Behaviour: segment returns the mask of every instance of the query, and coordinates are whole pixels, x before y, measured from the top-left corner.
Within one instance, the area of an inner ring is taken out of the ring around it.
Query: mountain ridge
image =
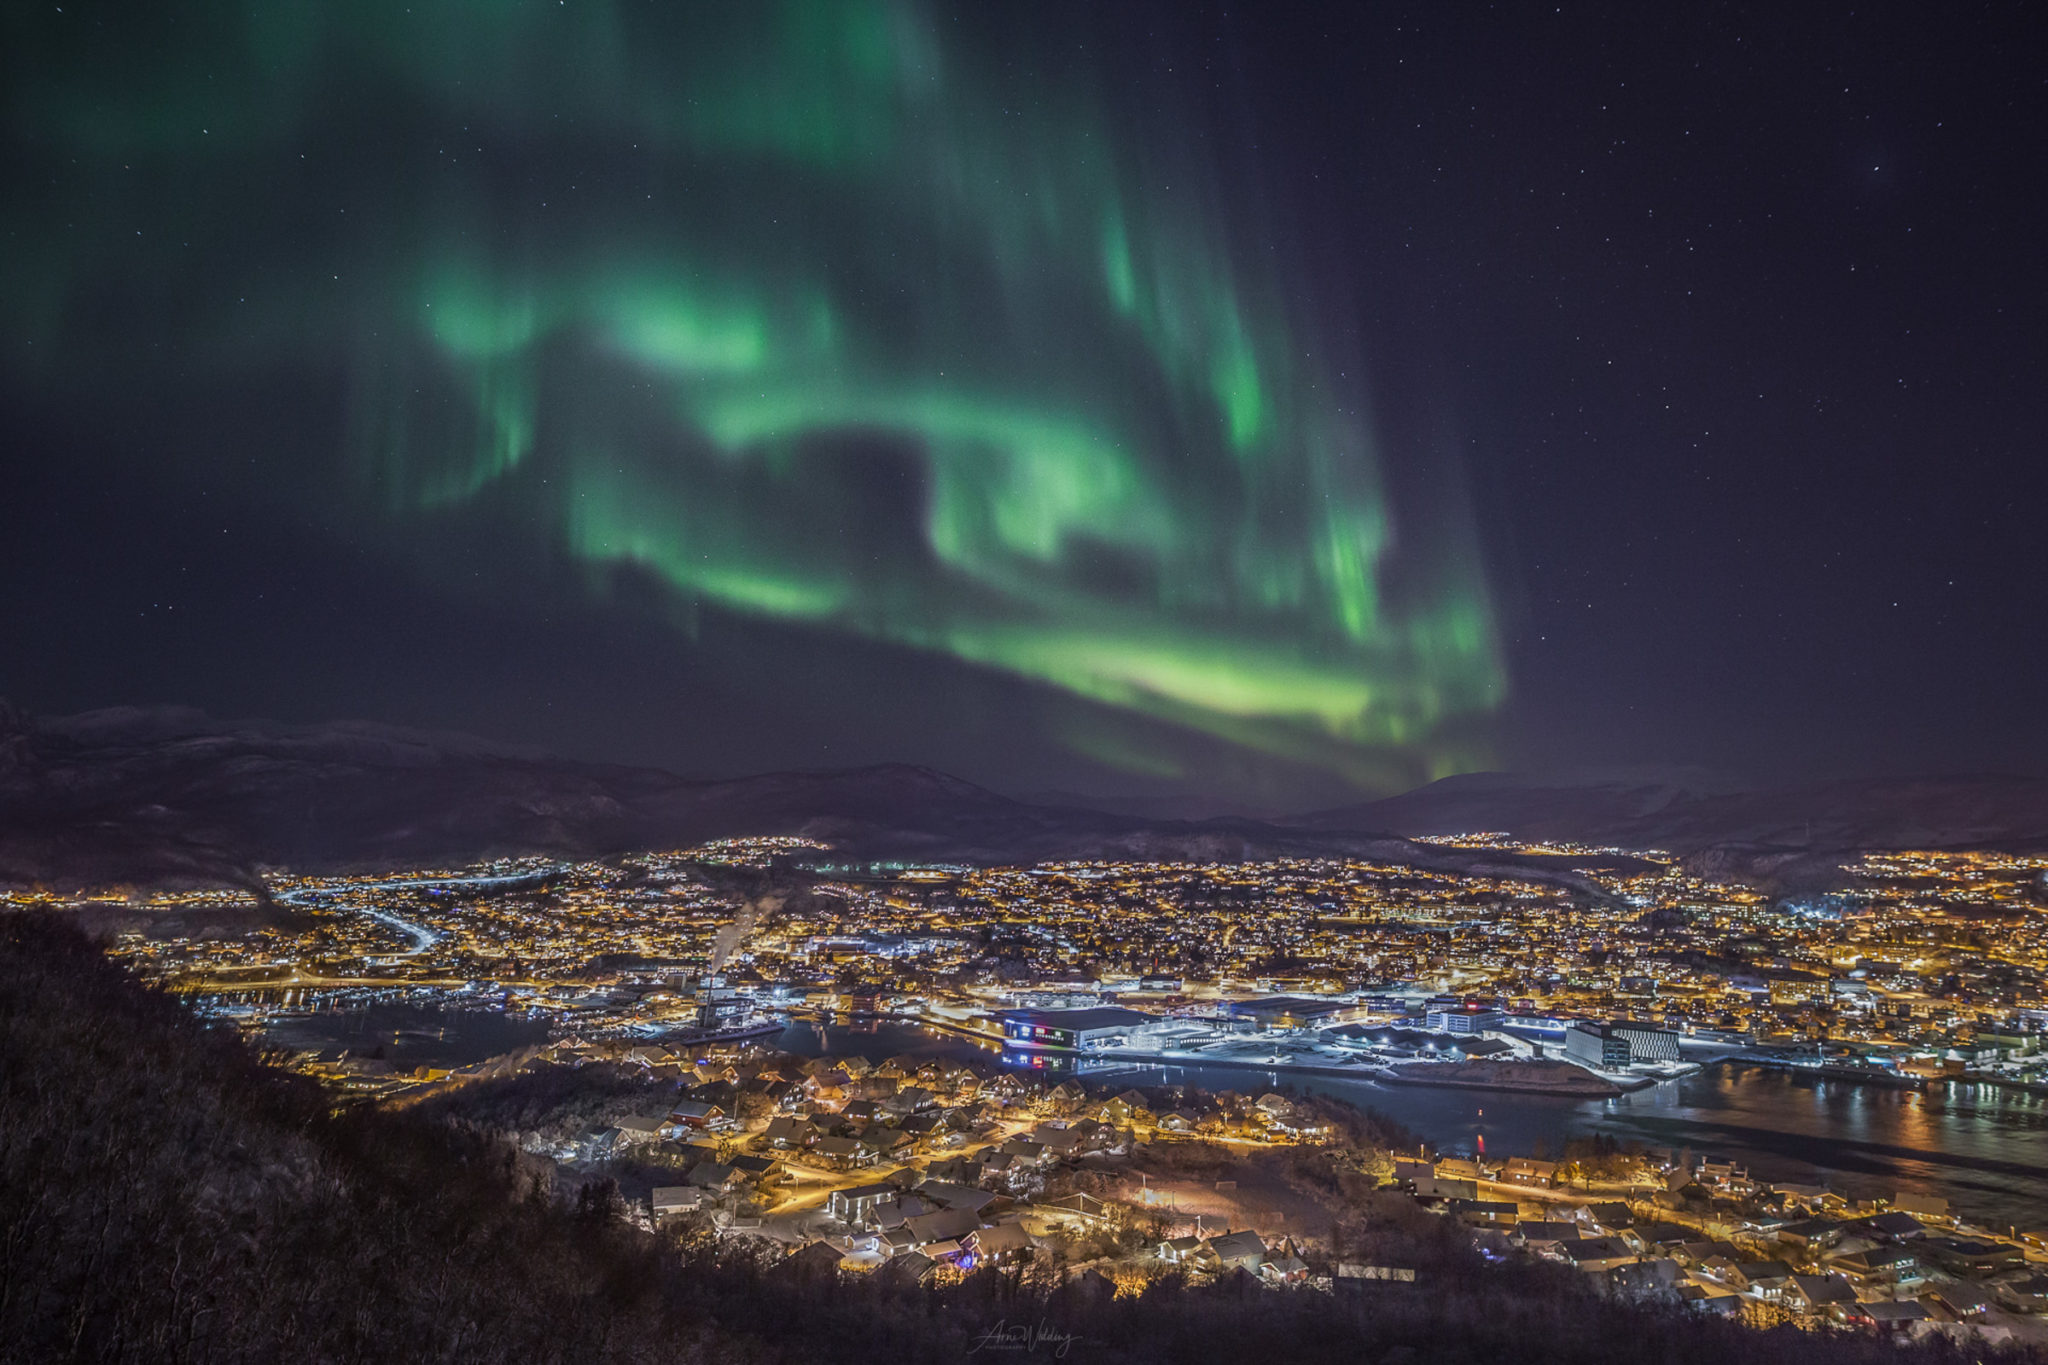
[[[458,864],[508,854],[594,858],[752,835],[804,835],[829,843],[852,861],[1019,863],[1064,860],[1246,861],[1282,857],[1349,857],[1471,875],[1528,877],[1602,897],[1600,887],[1558,859],[1414,842],[1415,837],[1503,830],[1524,839],[1675,853],[1697,870],[1786,891],[1827,881],[1864,849],[1924,847],[2048,848],[2048,782],[2024,777],[1877,779],[1744,792],[1693,770],[1551,777],[1486,772],[1449,778],[1392,798],[1282,819],[1163,819],[1122,810],[1020,800],[929,767],[896,763],[703,780],[655,768],[568,760],[531,747],[363,721],[311,725],[216,720],[188,707],[121,707],[44,720],[0,702],[0,885],[70,889],[115,885],[264,885],[268,867],[330,872]]]
[[[2014,774],[1913,776],[1845,779],[1745,790],[1689,790],[1670,783],[1556,779],[1503,773],[1477,773],[1450,777],[1393,797],[1295,817],[1280,823],[1318,829],[1372,828],[1412,836],[1497,831],[1532,840],[1565,839],[1685,853],[1728,842],[1822,849],[1862,847],[1957,847],[2000,844],[2048,845],[2048,780]]]
[[[752,835],[805,835],[829,843],[852,861],[1031,862],[1076,859],[1242,861],[1299,856],[1373,859],[1421,868],[1545,881],[1595,898],[1606,894],[1585,876],[1551,862],[1485,851],[1442,849],[1367,832],[1294,829],[1245,820],[1167,821],[1019,801],[934,769],[904,763],[696,780],[657,769],[585,763],[478,739],[355,722],[301,727],[262,721],[219,722],[186,708],[119,708],[44,721],[9,708],[0,722],[0,885],[79,889],[117,885],[238,885],[261,891],[269,868],[332,872],[457,864],[507,854],[596,857]]]

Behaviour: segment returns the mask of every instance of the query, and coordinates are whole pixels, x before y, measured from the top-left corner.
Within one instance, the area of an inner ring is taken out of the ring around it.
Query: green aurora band
[[[3,212],[18,251],[1,272],[12,360],[56,377],[90,350],[102,374],[160,368],[143,336],[109,340],[108,311],[145,296],[189,377],[256,372],[282,358],[345,375],[353,411],[345,454],[391,520],[501,516],[543,554],[569,553],[598,592],[626,572],[659,582],[681,619],[704,607],[940,653],[1371,788],[1440,775],[1483,759],[1471,735],[1505,689],[1477,552],[1453,490],[1399,545],[1356,375],[1336,373],[1304,289],[1289,284],[1191,111],[1040,24],[865,0],[716,5],[260,2],[131,14],[115,47],[86,10],[10,18],[11,134],[52,184]],[[1098,760],[1162,774],[1172,762],[1095,743]]]

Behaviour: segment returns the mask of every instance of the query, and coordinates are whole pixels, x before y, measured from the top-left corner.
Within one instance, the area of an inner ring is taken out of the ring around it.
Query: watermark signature
[[[1080,1339],[1078,1334],[1059,1332],[1045,1322],[1012,1324],[1005,1320],[1000,1320],[983,1332],[968,1349],[970,1355],[986,1351],[1046,1352],[1056,1359],[1064,1359],[1075,1342]]]

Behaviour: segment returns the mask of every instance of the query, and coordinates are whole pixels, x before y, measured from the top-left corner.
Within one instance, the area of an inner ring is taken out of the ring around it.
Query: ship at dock
[[[643,1026],[641,1031],[669,1046],[735,1043],[777,1034],[787,1025],[780,1016],[761,1010],[751,996],[728,987],[721,976],[704,976],[689,991],[687,1007],[672,1019],[656,1026]]]

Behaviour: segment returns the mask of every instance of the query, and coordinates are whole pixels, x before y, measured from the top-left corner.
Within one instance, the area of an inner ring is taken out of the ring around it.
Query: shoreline
[[[2029,1081],[1970,1072],[1965,1072],[1958,1075],[1941,1078],[1945,1087],[1952,1088],[1961,1085],[1984,1085],[2020,1093],[2048,1097],[2048,1082]]]
[[[1397,1072],[1380,1078],[1395,1085],[1490,1091],[1523,1095],[1549,1096],[1582,1100],[1608,1099],[1652,1087],[1658,1081],[1646,1078],[1626,1084],[1606,1080],[1587,1073],[1593,1085],[1557,1085],[1540,1082],[1477,1078],[1466,1076],[1440,1078],[1422,1074]]]
[[[1488,1077],[1478,1072],[1439,1077],[1431,1071],[1474,1065],[1470,1063],[1426,1064],[1416,1069],[1405,1069],[1402,1064],[1364,1063],[1353,1065],[1326,1065],[1309,1062],[1276,1062],[1224,1056],[1182,1056],[1123,1049],[1083,1050],[1047,1044],[1019,1044],[923,1016],[888,1012],[872,1016],[999,1045],[1000,1049],[1034,1052],[1077,1059],[1095,1058],[1148,1068],[1188,1068],[1227,1067],[1365,1081],[1379,1081],[1398,1086],[1489,1091],[1506,1094],[1585,1100],[1609,1099],[1651,1088],[1668,1077],[1633,1077],[1621,1082],[1570,1063],[1556,1063],[1585,1077],[1584,1082],[1555,1084],[1540,1080]],[[1529,1064],[1484,1062],[1476,1065],[1491,1067]]]
[[[1756,1066],[1795,1075],[1804,1075],[1826,1080],[1837,1080],[1891,1090],[1924,1091],[1929,1083],[1925,1079],[1866,1068],[1824,1064],[1810,1065],[1786,1058],[1737,1051],[1719,1060],[1736,1064]]]

